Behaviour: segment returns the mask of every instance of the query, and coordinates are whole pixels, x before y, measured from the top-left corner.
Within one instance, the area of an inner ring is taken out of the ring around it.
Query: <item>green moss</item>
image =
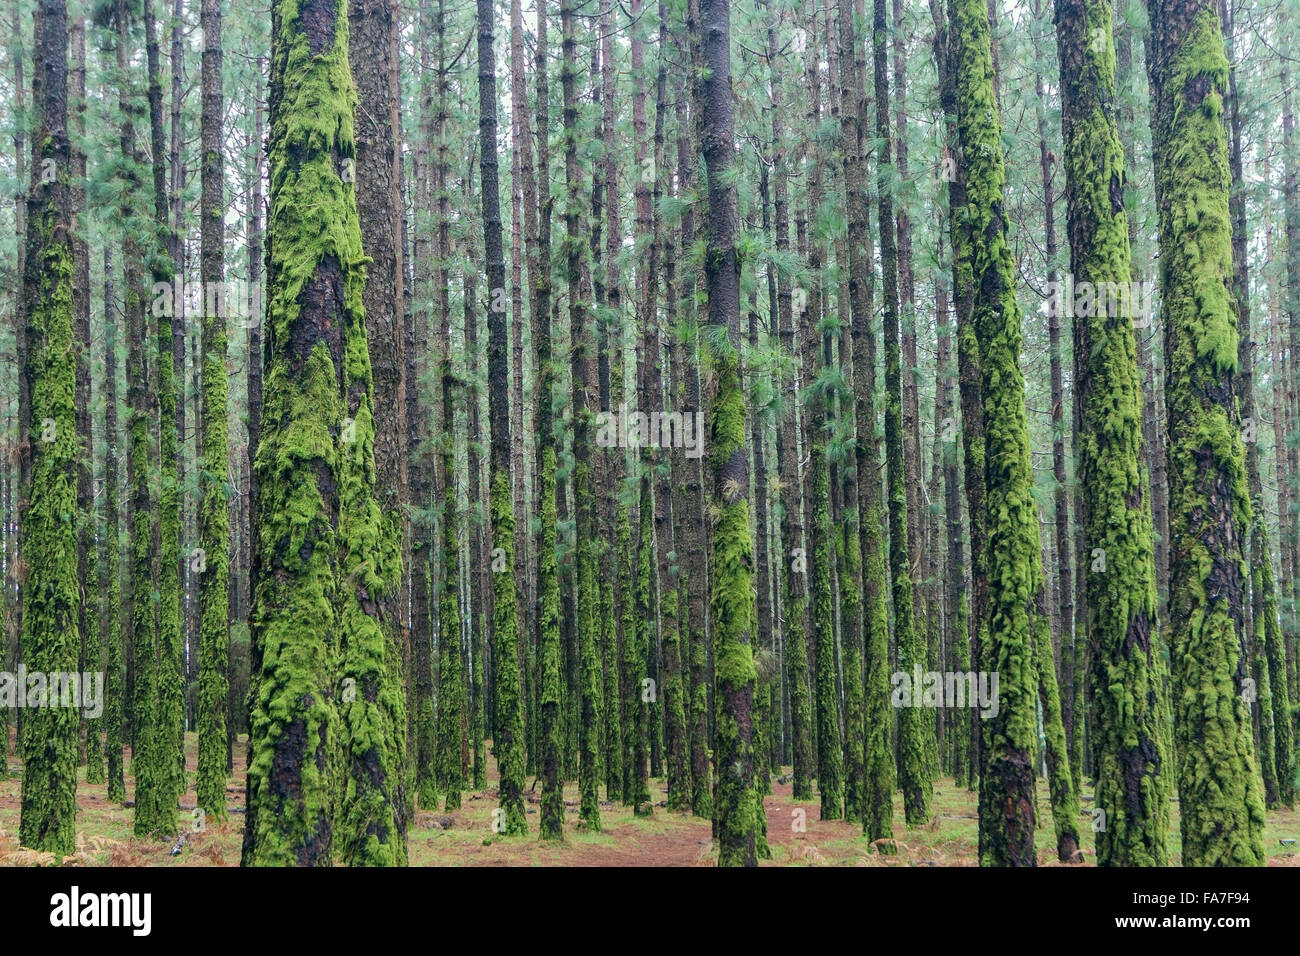
[[[1237,405],[1230,383],[1237,366],[1236,316],[1229,289],[1232,266],[1230,239],[1228,148],[1221,112],[1228,69],[1216,6],[1203,0],[1182,0],[1176,20],[1163,19],[1159,2],[1152,2],[1153,41],[1161,55],[1151,65],[1161,261],[1162,313],[1166,328],[1166,390],[1172,555],[1169,608],[1174,720],[1183,865],[1260,865],[1263,861],[1263,803],[1246,710],[1240,694],[1243,598],[1247,576],[1242,549],[1251,522]]]
[[[974,293],[972,318],[978,346],[984,422],[989,608],[987,640],[982,642],[981,669],[999,673],[1000,707],[997,716],[986,720],[980,807],[980,858],[984,865],[1034,865],[1033,751],[1036,734],[1035,672],[1033,667],[1031,610],[1042,583],[1037,512],[1033,499],[1023,376],[1019,367],[1022,331],[1014,284],[1014,265],[1003,214],[1005,174],[1000,121],[994,90],[989,19],[983,0],[950,0],[958,121],[967,198],[962,225],[964,251],[969,253]]]
[[[97,513],[92,506],[89,516],[91,526],[84,545],[87,549],[85,591],[86,599],[90,605],[85,616],[86,628],[83,643],[85,651],[85,670],[102,673],[104,668],[104,649],[101,637],[102,597],[100,586],[100,563]],[[85,720],[86,734],[86,783],[103,784],[106,780],[102,739],[102,719],[87,716]],[[2,726],[4,721],[0,720],[0,736],[4,736],[7,746],[7,733]],[[0,745],[0,751],[8,748]]]
[[[159,762],[156,774],[159,789],[156,797],[158,834],[172,836],[178,832],[177,810],[180,794],[186,790],[184,759],[183,640],[181,624],[180,547],[181,536],[179,466],[175,422],[177,392],[172,347],[172,321],[167,315],[157,317],[156,349],[158,373],[160,477],[158,495],[159,542],[157,587],[158,615],[157,739],[153,757]],[[170,282],[173,277],[169,262],[164,255],[154,273],[154,281]]]
[[[816,710],[818,777],[821,820],[836,820],[841,818],[843,796],[841,778],[842,744],[840,735],[835,653],[834,608],[832,602],[830,556],[831,525],[825,440],[819,437],[813,443],[809,477],[812,483],[813,525],[810,585],[812,600],[816,663]]]
[[[494,573],[493,633],[494,637],[494,689],[496,704],[496,724],[495,743],[499,774],[498,802],[503,814],[500,832],[505,835],[521,835],[528,832],[522,794],[525,774],[523,742],[523,707],[518,657],[518,632],[514,548],[514,518],[508,472],[493,468],[490,496],[493,546],[501,549],[506,571]]]
[[[444,797],[444,810],[459,809],[465,783],[466,713],[466,693],[461,645],[461,621],[459,597],[460,555],[457,530],[455,469],[452,454],[452,437],[449,432],[443,439],[443,472],[446,477],[441,525],[443,566],[437,601],[439,614],[438,657],[439,688],[437,710],[437,784]],[[453,394],[457,385],[450,372],[450,359],[444,359],[443,388],[445,422],[453,421]]]
[[[28,571],[22,591],[23,605],[21,654],[28,671],[75,672],[79,670],[76,490],[75,351],[72,282],[72,259],[66,221],[61,220],[66,183],[61,180],[50,186],[37,186],[39,206],[28,225],[26,273],[24,281],[27,350],[25,374],[30,384],[30,473],[23,516],[22,559]],[[23,770],[19,840],[23,847],[67,856],[75,852],[76,780],[78,711],[72,707],[54,706],[28,709],[22,723]],[[43,141],[40,156],[55,156],[53,138]]]
[[[602,707],[602,677],[597,645],[597,561],[594,536],[592,532],[591,477],[588,453],[577,460],[575,474],[575,497],[578,502],[577,555],[577,593],[576,600],[578,637],[580,696],[579,748],[580,817],[585,827],[597,831],[601,828],[599,804],[601,711]],[[586,422],[575,437],[575,443],[585,442]]]
[[[562,721],[561,717],[562,671],[560,639],[558,573],[556,558],[556,512],[555,451],[549,444],[544,449],[538,474],[539,485],[541,529],[538,557],[539,566],[538,585],[541,607],[538,623],[540,639],[539,707],[541,712],[540,728],[543,780],[543,791],[539,833],[543,840],[563,840],[563,796],[559,767],[561,756]]]
[[[735,460],[743,461],[747,427],[744,395],[739,372],[738,357],[734,349],[714,350],[711,370],[716,389],[711,418],[711,459],[714,470],[713,571],[710,608],[713,625],[715,724],[715,824],[720,866],[752,865],[757,857],[756,816],[762,803],[753,788],[753,739],[749,721],[757,676],[752,649],[756,612],[753,587],[753,548],[747,492],[748,484],[735,476]]]
[[[971,713],[970,708],[956,708],[951,712],[950,723],[953,746],[952,752],[954,785],[959,788],[975,786],[974,771],[970,764]],[[958,672],[971,671],[971,659],[969,641],[969,613],[966,594],[963,590],[957,597],[957,614],[952,626],[953,664]]]
[[[1293,729],[1289,703],[1290,695],[1285,649],[1280,628],[1268,541],[1262,506],[1253,510],[1255,534],[1252,550],[1258,557],[1255,568],[1262,612],[1257,624],[1262,630],[1264,647],[1256,649],[1256,659],[1267,658],[1260,663],[1257,685],[1262,689],[1257,701],[1261,711],[1261,726],[1271,727],[1271,734],[1260,733],[1264,740],[1271,736],[1273,743],[1273,763],[1277,781],[1278,803],[1291,808],[1294,803],[1294,782],[1296,772]],[[1265,701],[1262,690],[1266,685],[1270,692],[1269,701]]]
[[[628,769],[626,801],[638,816],[652,814],[649,786],[649,766],[652,711],[651,698],[657,699],[660,690],[655,686],[649,694],[648,652],[655,624],[652,601],[653,524],[653,502],[649,465],[643,460],[640,464],[640,493],[638,511],[638,544],[636,548],[635,613],[632,630],[624,635],[628,646],[628,668],[631,711],[631,759]]]
[[[227,341],[224,317],[204,313],[203,327],[202,410],[199,532],[205,567],[198,575],[199,607],[199,648],[197,804],[213,822],[226,819],[226,717],[228,690],[229,609],[228,596],[229,557],[228,548],[229,526],[227,390],[226,365]]]
[[[401,545],[391,523],[384,519],[374,494],[374,421],[371,409],[373,390],[358,281],[355,299],[347,300],[345,387],[353,426],[339,447],[339,568],[340,678],[342,685],[339,708],[341,738],[345,762],[342,805],[335,823],[336,848],[341,860],[348,865],[393,866],[406,863],[405,835],[400,815],[405,793],[402,784],[406,729],[404,691],[389,657],[391,647],[379,615],[382,598],[396,590],[401,579]]]
[[[601,581],[599,622],[603,671],[603,727],[602,754],[607,798],[611,801],[620,800],[622,792],[622,779],[623,733],[618,645],[619,621],[616,617],[615,582],[612,577]],[[626,512],[620,509],[616,534],[621,537],[626,527]],[[621,566],[622,562],[616,553],[611,558]]]
[[[1085,549],[1085,640],[1090,644],[1089,727],[1096,807],[1105,812],[1105,826],[1096,830],[1099,865],[1166,865],[1167,810],[1160,779],[1168,764],[1160,736],[1160,695],[1152,518],[1142,441],[1143,394],[1137,364],[1131,303],[1121,299],[1117,309],[1099,308],[1074,317],[1077,393],[1081,422],[1077,442]],[[1065,116],[1065,164],[1074,282],[1130,286],[1130,254],[1126,213],[1110,199],[1116,184],[1124,180],[1124,162],[1115,110],[1115,54],[1110,39],[1112,7],[1101,0],[1070,0],[1057,6]],[[1043,687],[1045,713],[1053,688]],[[1055,819],[1059,787],[1053,783]],[[1039,643],[1040,660],[1051,651]],[[1100,47],[1089,38],[1106,37]],[[1064,835],[1057,819],[1058,844]]]
[[[106,525],[104,547],[105,556],[104,605],[107,609],[105,617],[105,708],[103,719],[105,730],[105,752],[109,801],[120,804],[126,801],[123,767],[123,716],[124,678],[121,621],[121,558],[117,516],[116,498],[119,492],[115,482],[106,482],[105,494],[115,499]],[[115,338],[110,327],[108,348],[115,348]]]
[[[279,0],[273,7],[272,75],[276,89],[268,152],[271,189],[262,431],[256,458],[255,546],[257,550],[251,620],[253,663],[248,800],[243,865],[329,865],[333,862],[334,800],[348,792],[330,779],[349,772],[347,740],[338,741],[337,694],[379,694],[378,686],[340,686],[339,660],[347,653],[352,671],[367,639],[353,607],[355,588],[374,586],[378,566],[361,550],[368,543],[357,445],[367,442],[368,410],[358,410],[360,442],[354,442],[347,414],[365,345],[357,333],[364,271],[354,193],[343,174],[355,155],[352,122],[354,95],[348,66],[346,4],[339,0],[325,18],[305,22],[297,0]],[[346,733],[377,731],[354,710]],[[346,859],[356,859],[357,833],[342,833]],[[348,633],[348,651],[335,644],[342,632]]]
[[[675,563],[663,584],[660,603],[661,618],[663,622],[662,651],[664,686],[664,731],[667,756],[668,786],[667,809],[675,811],[689,809],[691,797],[690,765],[687,758],[686,717],[682,668],[682,651],[679,615],[679,592]]]
[[[1053,654],[1050,622],[1044,602],[1033,622],[1035,641],[1035,665],[1046,747],[1045,755],[1048,768],[1050,802],[1056,838],[1058,857],[1062,862],[1078,862],[1076,855],[1081,845],[1077,821],[1081,813],[1078,793],[1071,775]]]
[[[888,851],[892,846],[893,832],[893,796],[897,777],[893,744],[894,712],[890,702],[889,624],[886,597],[888,587],[882,539],[885,518],[880,512],[879,463],[875,426],[873,341],[868,329],[855,332],[855,386],[858,393],[857,423],[857,471],[864,479],[860,496],[861,519],[858,532],[862,555],[863,600],[863,666],[864,670],[863,715],[864,720],[862,815],[863,834],[870,841],[887,840],[879,846]]]
[[[156,518],[149,474],[152,451],[149,435],[149,413],[141,395],[148,378],[139,374],[147,363],[137,342],[132,344],[139,350],[139,367],[130,378],[133,395],[129,434],[129,467],[132,507],[130,580],[131,584],[131,625],[135,667],[132,709],[134,724],[134,743],[131,768],[135,781],[134,833],[141,838],[157,832],[168,834],[176,829],[174,808],[169,822],[163,818],[158,799],[172,772],[172,766],[163,759],[165,740],[160,729],[158,709],[158,683],[159,651],[156,602],[160,597],[154,581],[153,525]]]

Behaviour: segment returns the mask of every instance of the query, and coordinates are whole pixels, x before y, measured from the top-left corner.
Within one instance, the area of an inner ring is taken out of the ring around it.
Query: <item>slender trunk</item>
[[[205,297],[202,330],[202,397],[200,446],[203,474],[200,522],[200,547],[204,554],[203,570],[199,572],[200,657],[197,806],[215,821],[226,819],[226,720],[229,631],[228,580],[229,560],[227,546],[229,537],[227,432],[226,317],[217,310],[209,311]],[[224,168],[222,148],[223,99],[222,76],[222,13],[218,0],[204,0],[201,8],[202,50],[200,264],[202,283],[221,283],[224,272]]]
[[[758,802],[753,791],[753,766],[751,712],[756,677],[751,644],[754,628],[751,588],[752,545],[749,520],[746,409],[739,371],[739,308],[740,262],[737,247],[737,192],[734,177],[734,124],[730,62],[730,0],[701,0],[700,10],[704,31],[702,57],[707,73],[702,83],[703,154],[707,171],[709,213],[706,258],[709,324],[730,347],[714,350],[712,372],[716,388],[711,420],[714,514],[711,530],[715,565],[711,598],[715,653],[715,696],[718,713],[714,756],[720,771],[715,789],[715,812],[720,866],[756,865],[756,813]]]
[[[24,486],[22,559],[27,568],[23,597],[22,661],[32,671],[71,672],[78,664],[76,523],[62,517],[76,512],[76,456],[74,268],[70,187],[72,150],[68,135],[67,9],[64,0],[42,0],[36,15],[33,88],[32,157],[33,180],[26,195],[26,246],[22,284],[22,310],[25,346],[21,393],[32,434],[25,435],[30,479]],[[23,775],[21,793],[20,845],[66,857],[75,851],[77,710],[65,707],[35,708],[22,722]]]
[[[988,647],[981,647],[980,669],[1000,674],[999,713],[986,719],[984,766],[980,794],[980,859],[984,865],[1034,865],[1034,787],[1032,758],[1036,720],[1032,660],[1034,597],[1042,586],[1036,507],[1033,500],[1023,381],[1018,359],[1023,336],[1014,287],[1014,270],[1003,211],[1004,162],[995,97],[987,6],[980,0],[951,0],[957,116],[968,199],[961,243],[970,254],[974,295],[972,317],[978,350],[986,455],[984,474],[989,592]]]

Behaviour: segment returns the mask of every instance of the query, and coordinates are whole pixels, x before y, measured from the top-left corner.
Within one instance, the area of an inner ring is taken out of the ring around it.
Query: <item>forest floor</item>
[[[637,818],[621,804],[601,803],[602,830],[595,832],[579,827],[577,784],[565,786],[566,818],[564,843],[541,843],[535,834],[541,787],[529,778],[525,783],[530,835],[504,838],[491,833],[491,813],[496,804],[496,786],[465,792],[460,810],[418,809],[409,831],[410,863],[414,866],[710,866],[716,861],[708,820],[666,810],[666,781],[652,778],[653,815]],[[917,829],[904,827],[900,795],[895,796],[896,855],[876,854],[855,823],[819,820],[818,801],[793,801],[790,784],[773,783],[773,792],[764,799],[772,858],[761,865],[972,866],[977,864],[977,795],[944,778],[936,784],[932,824]],[[236,771],[228,785],[229,820],[196,826],[194,807],[195,736],[186,735],[189,789],[181,800],[179,825],[184,842],[137,839],[132,835],[133,809],[108,801],[106,784],[87,785],[82,768],[78,785],[77,854],[63,861],[69,865],[147,866],[238,866],[243,827],[245,738],[236,747]],[[11,752],[6,774],[0,778],[0,865],[55,864],[53,856],[18,849],[21,766]],[[1300,866],[1300,844],[1281,842],[1300,840],[1300,811],[1269,811],[1265,841],[1269,866]],[[1057,865],[1046,782],[1038,781],[1039,825],[1035,834],[1040,865]],[[1079,828],[1084,837],[1086,861],[1091,859],[1090,792],[1085,792]],[[1177,800],[1171,814],[1171,853],[1175,865],[1180,859]],[[127,753],[127,792],[134,791]],[[495,762],[489,762],[489,783],[495,780]]]

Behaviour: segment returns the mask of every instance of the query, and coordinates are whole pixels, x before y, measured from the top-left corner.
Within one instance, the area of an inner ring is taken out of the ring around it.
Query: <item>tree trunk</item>
[[[200,445],[203,472],[199,543],[204,555],[203,570],[199,572],[200,657],[197,805],[216,822],[226,819],[226,717],[229,632],[228,577],[229,512],[227,506],[227,426],[226,317],[217,310],[208,310],[205,296],[202,331],[202,399]],[[218,0],[204,0],[201,9],[201,25],[204,42],[201,65],[201,231],[200,274],[204,285],[224,280],[224,168],[222,148],[223,100],[222,73],[222,13]]]
[[[709,325],[730,347],[714,349],[712,371],[715,390],[711,421],[714,510],[711,531],[715,564],[711,598],[715,653],[715,701],[718,715],[715,736],[715,763],[720,769],[715,789],[715,812],[720,866],[757,865],[756,812],[759,808],[753,789],[753,764],[751,710],[756,679],[751,643],[754,627],[751,587],[752,545],[749,520],[746,410],[739,369],[739,306],[740,262],[737,246],[737,193],[734,177],[734,124],[730,62],[730,0],[701,0],[703,62],[707,72],[701,83],[703,151],[707,174],[709,212],[705,264],[708,292]]]
[[[27,231],[22,288],[25,349],[21,393],[31,431],[25,435],[30,481],[24,485],[22,559],[26,567],[21,660],[30,671],[75,671],[79,649],[76,523],[61,517],[76,513],[76,461],[77,457],[74,268],[70,187],[72,152],[68,136],[67,12],[64,0],[41,0],[35,19],[32,137],[32,182],[26,196]],[[23,771],[19,844],[39,851],[71,856],[75,848],[77,710],[65,707],[40,707],[27,714],[22,726]]]
[[[1228,148],[1218,109],[1206,120],[1207,103],[1221,104],[1228,70],[1216,7],[1210,0],[1148,0],[1153,37],[1149,57],[1165,338],[1171,543],[1170,612],[1183,865],[1262,865],[1264,809],[1241,692],[1245,566],[1242,549],[1251,522],[1239,420],[1231,377],[1237,365],[1236,316],[1232,312]]]

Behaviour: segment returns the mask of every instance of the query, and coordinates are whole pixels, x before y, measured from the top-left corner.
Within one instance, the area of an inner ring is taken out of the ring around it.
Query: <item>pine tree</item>
[[[229,557],[227,549],[229,537],[226,356],[227,348],[225,316],[208,311],[208,296],[204,296],[201,435],[200,442],[203,464],[200,537],[204,568],[199,573],[200,654],[197,804],[214,822],[226,819],[225,717],[229,631],[228,587]],[[202,56],[202,153],[201,272],[204,283],[221,283],[224,271],[224,222],[222,130],[224,104],[222,81],[222,13],[218,0],[204,0],[200,11],[204,45]]]
[[[797,452],[796,383],[793,373],[788,378],[784,400],[786,414],[779,431],[778,468],[781,491],[782,585],[785,609],[785,662],[790,714],[793,783],[791,796],[796,800],[811,800],[812,751],[811,723],[807,663],[807,555],[804,545],[799,461]],[[774,245],[778,259],[789,256],[788,202],[780,76],[776,65],[778,21],[769,20],[767,27],[767,57],[770,74],[774,180]],[[778,332],[783,353],[793,361],[795,337],[791,279],[780,275],[778,283]]]
[[[397,834],[392,843],[398,864],[406,863],[406,834],[413,795],[408,785],[406,677],[410,670],[407,619],[409,596],[404,572],[408,551],[403,505],[409,498],[409,451],[406,414],[407,390],[404,323],[407,306],[402,156],[400,119],[399,38],[402,15],[392,0],[349,0],[349,61],[359,105],[354,117],[356,150],[355,195],[366,259],[366,280],[362,295],[374,414],[372,495],[379,509],[377,520],[385,570],[378,578],[379,590],[366,589],[365,614],[377,621],[384,639],[384,688],[380,703],[388,740],[385,749],[388,767],[381,783],[371,767],[353,766],[357,789],[364,791],[374,785],[391,802]]]
[[[457,530],[455,473],[454,469],[452,424],[455,397],[462,393],[462,384],[454,375],[449,354],[444,357],[442,374],[443,416],[447,429],[443,442],[444,496],[441,521],[442,533],[442,574],[438,602],[439,621],[438,668],[439,684],[437,722],[437,786],[444,793],[444,810],[460,809],[461,793],[465,786],[463,757],[466,727],[466,688],[461,643],[462,626],[459,601],[460,553]]]
[[[490,298],[488,360],[491,448],[490,474],[491,538],[493,546],[493,683],[496,701],[494,742],[500,771],[499,804],[503,814],[497,832],[519,835],[528,831],[521,794],[524,780],[523,717],[517,652],[518,632],[514,542],[515,521],[510,488],[510,424],[507,385],[507,333],[503,298],[505,282],[497,176],[497,107],[491,0],[477,0],[480,120],[480,157],[483,217]]]
[[[720,866],[756,866],[756,814],[761,808],[754,792],[751,712],[756,674],[753,659],[754,612],[751,593],[752,544],[749,519],[746,409],[739,368],[739,303],[740,257],[736,244],[737,196],[734,175],[734,122],[730,60],[730,0],[701,0],[700,11],[704,34],[701,59],[706,72],[701,82],[702,150],[706,166],[709,210],[705,267],[707,281],[712,373],[716,389],[709,428],[715,514],[711,526],[714,566],[711,605],[714,633],[716,731],[715,736],[715,814]]]
[[[118,322],[113,306],[112,257],[107,245],[104,252],[105,300],[104,358],[105,402],[105,458],[104,491],[105,504],[104,635],[106,647],[105,709],[104,716],[108,798],[111,803],[126,803],[126,793],[123,775],[123,712],[124,690],[121,571],[122,567],[119,528],[119,511],[121,492],[118,477],[120,438],[118,423],[117,358]]]
[[[157,623],[155,736],[144,756],[151,766],[142,778],[158,788],[150,795],[146,787],[146,804],[152,801],[153,832],[166,836],[176,835],[178,826],[176,810],[185,784],[183,745],[184,722],[180,552],[181,539],[179,434],[183,429],[183,409],[177,400],[177,372],[184,370],[184,346],[178,351],[173,331],[178,325],[183,341],[184,311],[170,294],[159,309],[158,291],[174,288],[178,247],[170,226],[159,45],[151,0],[142,3],[146,48],[146,67],[154,209],[153,240],[147,256],[155,294],[152,305],[155,362],[150,363],[150,429],[160,471],[156,484],[157,516],[154,539],[156,578],[151,576],[147,585],[156,595],[153,600]],[[157,419],[152,415],[156,395]]]
[[[890,162],[889,85],[885,54],[886,24],[884,0],[874,0],[873,56],[876,91],[876,133],[882,144],[878,169],[878,200],[883,276],[886,400],[885,420],[890,566],[899,670],[911,680],[918,670],[926,670],[925,642],[914,613],[910,563],[908,521],[920,521],[920,514],[909,514],[902,411],[904,400],[901,367],[899,310],[899,256],[892,195],[894,173]],[[929,824],[933,786],[926,764],[931,718],[927,711],[915,705],[921,688],[912,687],[913,700],[905,702],[899,715],[899,782],[903,790],[905,818],[909,827]]]
[[[1237,372],[1238,331],[1231,292],[1228,147],[1222,112],[1228,71],[1216,5],[1206,0],[1150,0],[1152,122],[1161,260],[1162,315],[1165,321],[1166,390],[1171,549],[1170,584],[1170,634],[1183,865],[1263,865],[1263,804],[1241,687],[1247,664],[1241,657],[1246,570],[1242,550],[1251,519],[1233,375]]]
[[[362,304],[361,238],[352,185],[356,161],[352,119],[355,96],[349,71],[344,2],[316,10],[309,18],[294,0],[279,0],[273,5],[269,159],[271,181],[265,362],[260,431],[255,468],[257,489],[253,524],[257,535],[253,572],[253,680],[243,864],[319,866],[332,863],[334,779],[348,740],[383,748],[382,732],[367,704],[376,700],[382,684],[382,635],[358,620],[357,588],[375,588],[373,500],[365,487],[365,458],[373,438]],[[341,743],[336,701],[342,696],[351,709],[348,734]],[[344,846],[363,830],[353,817],[342,830]],[[345,634],[342,669],[328,636]]]
[[[27,241],[24,259],[21,412],[30,461],[23,522],[22,559],[28,569],[23,588],[22,659],[29,671],[66,674],[77,671],[77,547],[76,494],[75,354],[70,186],[71,145],[68,138],[67,11],[65,0],[41,0],[36,16],[32,176],[27,196]],[[69,707],[48,706],[29,709],[22,722],[23,773],[19,840],[24,847],[65,856],[75,851],[77,710]]]
[[[962,244],[969,250],[973,282],[973,329],[978,347],[986,451],[984,480],[988,526],[989,613],[987,646],[981,648],[980,670],[999,673],[999,711],[987,720],[980,793],[980,858],[983,865],[1035,865],[1033,839],[1035,820],[1032,752],[1036,727],[1035,674],[1033,667],[1033,598],[1042,586],[1036,511],[1031,492],[1031,475],[1022,372],[1018,366],[1022,336],[1004,208],[1005,175],[987,6],[982,0],[950,0],[957,116],[967,194],[961,224]]]
[[[162,774],[170,774],[170,767],[160,762],[156,748],[157,724],[158,630],[154,598],[156,507],[150,475],[151,452],[149,395],[157,394],[156,381],[151,380],[147,323],[141,287],[140,265],[144,260],[140,235],[144,231],[134,207],[141,199],[135,123],[138,106],[128,67],[133,18],[123,0],[115,5],[117,78],[119,83],[119,143],[122,160],[123,198],[120,209],[123,223],[124,310],[128,348],[126,366],[128,418],[127,478],[129,509],[129,622],[135,664],[132,690],[132,772],[135,778],[135,835],[144,837],[164,825],[158,820],[157,801]],[[167,295],[159,311],[167,306]]]
[[[538,30],[536,52],[536,95],[539,184],[539,220],[533,310],[537,328],[537,411],[535,419],[540,532],[536,550],[537,563],[536,582],[539,610],[537,625],[539,736],[543,791],[539,830],[543,840],[563,840],[563,794],[560,773],[563,728],[558,569],[557,565],[556,460],[553,407],[554,374],[551,338],[551,281],[550,277],[552,197],[549,186],[549,86],[547,74],[547,15],[544,0],[538,6]]]
[[[860,470],[857,449],[857,407],[845,400],[842,413],[847,427],[842,429],[853,449],[843,464],[844,527],[836,542],[840,555],[840,600],[845,630],[843,644],[845,749],[845,819],[851,822],[864,821],[873,808],[867,807],[864,710],[866,689],[863,666],[865,616],[863,610]],[[852,0],[839,0],[837,8],[842,157],[848,214],[845,256],[848,269],[848,295],[851,316],[861,317],[867,307],[863,254],[868,240],[862,132],[859,121],[862,80],[853,25]],[[853,394],[855,381],[852,321],[841,323],[839,353],[842,388]]]
[[[74,320],[77,352],[75,415],[78,438],[77,483],[78,541],[77,550],[78,580],[82,584],[77,627],[81,638],[81,657],[86,671],[102,673],[101,610],[99,583],[98,518],[93,495],[95,460],[91,395],[91,340],[89,248],[85,237],[87,188],[87,156],[85,151],[86,73],[85,20],[79,17],[70,25],[69,105],[72,115],[72,131],[75,138],[70,166],[71,240],[73,259]],[[99,720],[88,715],[83,718],[84,743],[79,760],[85,762],[87,783],[104,783],[104,773]]]
[[[1158,778],[1169,767],[1157,732],[1160,686],[1156,660],[1159,650],[1152,526],[1142,450],[1142,392],[1137,367],[1132,301],[1117,302],[1118,308],[1077,315],[1058,297],[1052,312],[1074,315],[1075,397],[1081,416],[1077,470],[1082,486],[1083,511],[1080,515],[1089,560],[1085,569],[1087,628],[1080,636],[1094,647],[1088,693],[1091,703],[1092,774],[1096,783],[1094,805],[1105,814],[1105,826],[1095,827],[1099,865],[1165,865],[1168,812]],[[1096,288],[1130,288],[1130,254],[1126,213],[1110,200],[1111,183],[1124,181],[1124,161],[1115,109],[1115,66],[1109,0],[1055,0],[1062,91],[1068,225],[1073,283],[1091,282]]]
[[[1285,664],[1260,473],[1260,456],[1257,441],[1245,440],[1247,478],[1252,510],[1250,546],[1251,588],[1251,672],[1256,685],[1258,706],[1251,707],[1259,729],[1258,753],[1267,806],[1294,804],[1294,775],[1293,728],[1290,716],[1289,683]],[[1254,344],[1251,336],[1248,243],[1242,152],[1242,124],[1233,41],[1233,24],[1237,10],[1235,4],[1221,5],[1226,53],[1229,61],[1230,172],[1234,186],[1228,203],[1232,219],[1233,293],[1237,311],[1239,376],[1237,389],[1245,434],[1253,436],[1255,419],[1254,384]]]

